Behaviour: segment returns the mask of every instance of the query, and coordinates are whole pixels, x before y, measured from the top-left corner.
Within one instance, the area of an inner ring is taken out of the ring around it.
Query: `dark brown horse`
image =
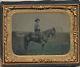
[[[56,31],[54,27],[52,28],[47,30],[40,33],[38,34],[40,35],[36,35],[34,32],[30,32],[24,36],[24,48],[27,49],[29,44],[30,44],[31,41],[41,44],[42,44],[42,49],[44,46],[46,42],[47,44],[48,38],[52,37],[51,38],[53,38],[53,36],[55,36]]]

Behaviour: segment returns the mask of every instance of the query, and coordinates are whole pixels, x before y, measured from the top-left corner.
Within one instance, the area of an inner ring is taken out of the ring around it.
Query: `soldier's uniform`
[[[37,18],[35,21],[34,27],[34,31],[36,36],[36,38],[40,38],[40,27],[39,23],[40,19]]]

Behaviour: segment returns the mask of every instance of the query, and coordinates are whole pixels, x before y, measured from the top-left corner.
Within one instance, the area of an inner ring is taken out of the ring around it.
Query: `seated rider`
[[[34,27],[34,31],[37,38],[41,37],[40,36],[40,24],[39,23],[40,19],[38,17],[35,21]]]

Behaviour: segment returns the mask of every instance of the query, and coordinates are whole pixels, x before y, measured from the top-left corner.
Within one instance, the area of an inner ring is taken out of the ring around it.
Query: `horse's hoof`
[[[29,47],[24,47],[25,50],[29,49],[27,48]]]

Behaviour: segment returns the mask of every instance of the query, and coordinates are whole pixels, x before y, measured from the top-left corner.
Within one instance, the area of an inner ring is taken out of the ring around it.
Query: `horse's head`
[[[55,31],[55,27],[53,27],[52,30]]]

